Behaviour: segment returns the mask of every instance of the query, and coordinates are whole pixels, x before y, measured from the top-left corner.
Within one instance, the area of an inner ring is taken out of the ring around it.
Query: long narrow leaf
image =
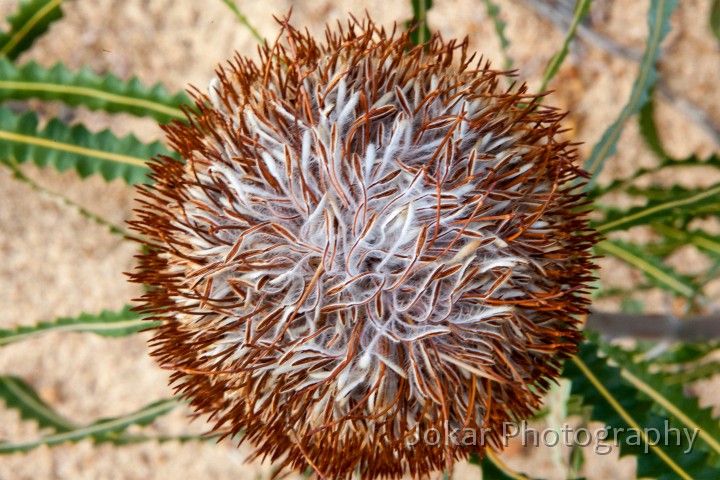
[[[704,408],[700,407],[698,398],[685,395],[683,386],[666,382],[666,373],[651,373],[651,369],[655,362],[639,361],[632,351],[625,350],[615,345],[602,343],[600,346],[606,355],[619,365],[622,377],[630,384],[654,403],[656,409],[664,415],[669,417],[674,427],[685,428],[698,432],[699,446],[709,452],[714,463],[720,458],[720,422],[714,418],[710,407]]]
[[[566,364],[564,376],[572,380],[572,393],[583,398],[586,405],[591,407],[591,419],[605,423],[611,430],[610,438],[619,442],[621,454],[638,455],[638,477],[649,477],[661,479],[681,478],[686,480],[705,478],[718,478],[720,471],[707,465],[707,453],[698,449],[692,449],[686,440],[672,437],[661,439],[652,438],[653,428],[664,433],[664,427],[670,423],[668,418],[657,415],[652,412],[652,402],[640,397],[640,392],[624,379],[619,368],[608,365],[606,360],[598,356],[598,345],[593,342],[588,342],[582,346],[578,355]]]
[[[698,365],[693,365],[678,371],[665,375],[663,380],[666,385],[683,385],[701,380],[708,379],[716,375],[720,374],[720,363],[718,360]]]
[[[716,258],[720,258],[720,236],[709,234],[701,230],[696,230],[690,231],[673,227],[671,225],[652,225],[654,231],[676,243],[682,245],[692,244],[709,255]]]
[[[709,205],[717,205],[720,213],[720,184],[705,189],[686,191],[680,189],[659,191],[658,193],[661,200],[652,200],[643,206],[632,208],[626,211],[611,211],[605,221],[596,224],[594,228],[603,233],[621,230],[626,230],[634,226],[647,224],[664,220],[675,214],[680,214]]]
[[[720,169],[720,156],[714,154],[704,159],[701,159],[695,155],[682,159],[675,159],[668,157],[663,158],[659,163],[651,167],[643,168],[637,170],[627,178],[615,180],[606,187],[593,189],[590,193],[591,198],[597,198],[609,192],[625,188],[634,181],[643,176],[649,174],[653,174],[668,168],[699,167],[712,167]]]
[[[49,69],[44,68],[33,62],[18,66],[6,59],[0,58],[0,100],[37,98],[47,100],[58,100],[70,105],[83,105],[92,110],[104,110],[112,113],[123,112],[138,116],[149,116],[160,122],[167,122],[173,119],[185,119],[184,113],[177,106],[190,103],[189,97],[183,93],[172,95],[160,83],[148,88],[136,78],[124,81],[111,74],[98,76],[86,68],[73,72],[60,63]]]
[[[406,23],[406,27],[410,27],[415,26],[415,28],[411,33],[410,37],[415,45],[419,45],[428,41],[431,37],[431,33],[427,21],[427,13],[432,7],[432,0],[411,0],[411,3],[414,17],[412,21]]]
[[[78,426],[55,411],[41,399],[39,395],[32,388],[19,378],[11,376],[0,376],[0,397],[5,403],[7,408],[17,410],[22,419],[36,422],[40,428],[50,428],[57,432],[67,432],[78,428]]]
[[[28,0],[20,2],[18,11],[7,19],[10,26],[10,31],[0,35],[0,57],[6,56],[11,59],[15,59],[32,45],[36,39],[46,32],[51,24],[63,16],[61,5],[64,0]]]
[[[669,19],[678,4],[678,0],[652,0],[648,15],[649,34],[644,54],[641,61],[639,74],[633,86],[629,100],[613,124],[607,129],[593,149],[585,167],[592,177],[584,189],[590,189],[593,185],[607,158],[616,151],[617,142],[623,130],[626,121],[640,109],[649,100],[649,92],[656,82],[658,75],[656,64],[661,52],[660,45],[670,29]]]
[[[720,43],[720,0],[713,0],[710,12],[709,21],[709,25],[712,33],[715,37]]]
[[[143,320],[141,315],[131,311],[131,306],[126,306],[118,311],[103,311],[98,314],[91,314],[85,313],[73,318],[59,318],[51,322],[43,322],[30,326],[23,326],[12,329],[0,329],[0,346],[27,339],[37,335],[53,332],[88,332],[103,336],[114,337],[126,336],[151,327],[157,324]]]
[[[120,177],[130,184],[148,181],[146,176],[149,171],[147,160],[158,155],[173,155],[157,141],[151,144],[144,144],[131,135],[121,138],[117,137],[108,130],[98,133],[92,133],[81,125],[69,127],[57,120],[53,120],[43,129],[38,128],[38,117],[31,112],[19,117],[6,108],[0,108],[0,161],[13,159],[19,163],[31,161],[41,167],[49,165],[62,172],[73,167],[82,178],[95,173],[100,173],[107,182]]]
[[[96,443],[107,442],[112,442],[118,439],[118,435],[133,425],[143,426],[149,424],[157,418],[170,412],[180,404],[175,398],[156,402],[128,415],[100,420],[90,425],[59,433],[48,435],[32,441],[14,443],[10,442],[0,442],[0,454],[4,454],[29,451],[42,445],[55,445],[70,442],[76,442],[88,438],[93,439]]]
[[[661,159],[667,158],[668,156],[663,147],[657,128],[654,117],[654,88],[650,93],[650,98],[643,107],[639,110],[638,121],[641,135],[648,147]]]
[[[680,364],[685,365],[700,361],[720,348],[720,342],[716,341],[705,341],[707,342],[685,343],[679,343],[671,345],[659,352],[657,350],[657,343],[653,342],[637,342],[633,358],[638,361],[647,361],[648,356],[651,357],[653,362],[658,365],[667,366]]]
[[[593,0],[579,0],[576,5],[573,19],[562,45],[560,49],[549,61],[545,69],[542,82],[539,91],[544,93],[550,81],[557,73],[564,60],[569,52],[569,48],[572,41],[580,24],[589,12]]]
[[[107,437],[109,442],[117,446],[141,443],[152,442],[164,443],[169,442],[187,443],[188,442],[200,442],[217,441],[220,435],[194,434],[166,435],[148,435],[112,434]]]
[[[509,56],[509,51],[510,42],[505,31],[506,23],[500,16],[500,7],[492,0],[483,0],[488,14],[493,22],[494,28],[499,41],[504,60],[503,68],[506,70],[511,70],[513,66],[513,59]]]
[[[664,375],[648,373],[647,365],[634,364],[622,370],[622,377],[644,394],[658,406],[664,415],[676,418],[678,425],[698,432],[699,439],[705,443],[704,447],[717,459],[720,454],[720,425],[717,420],[712,417],[712,408],[700,408],[697,398],[685,396],[682,385],[666,385]]]
[[[195,441],[205,441],[218,438],[218,434],[211,434],[161,435],[163,436],[122,433],[130,424],[125,423],[132,417],[138,419],[131,424],[143,425],[152,420],[151,416],[164,414],[166,405],[169,409],[174,407],[175,401],[164,401],[149,406],[127,417],[122,417],[124,422],[112,422],[119,419],[101,420],[85,427],[79,425],[67,419],[42,400],[36,391],[21,379],[13,376],[0,376],[0,397],[8,408],[19,412],[21,419],[36,422],[40,428],[48,428],[59,434],[68,433],[71,441],[80,440],[80,432],[90,430],[89,437],[94,438],[96,442],[111,442],[116,445],[122,445],[152,441],[159,442],[176,441],[180,442]],[[11,453],[10,443],[0,443],[0,453]],[[65,436],[51,435],[43,438],[57,440]],[[28,445],[19,443],[13,445]]]
[[[649,255],[640,247],[623,242],[606,240],[596,244],[596,250],[600,253],[606,253],[622,260],[640,270],[651,280],[657,285],[663,288],[673,291],[682,296],[690,298],[694,296],[697,288],[690,279],[679,274],[669,267],[665,265],[658,259]]]

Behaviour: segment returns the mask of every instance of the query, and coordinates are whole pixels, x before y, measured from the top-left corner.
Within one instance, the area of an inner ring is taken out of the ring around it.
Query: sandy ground
[[[133,269],[134,246],[14,180],[3,170],[0,174],[0,282],[0,326],[7,327],[105,309],[118,309],[138,294],[138,288],[127,283],[122,272]],[[217,65],[235,51],[254,56],[256,42],[219,0],[175,2],[168,0],[78,0],[66,2],[65,16],[24,58],[49,66],[59,61],[74,69],[86,65],[99,74],[111,71],[125,79],[136,74],[147,84],[162,81],[173,91],[191,84],[204,88]],[[39,391],[42,398],[79,423],[123,414],[173,394],[166,386],[167,375],[148,358],[144,335],[114,340],[83,334],[51,334],[2,348],[0,352],[0,372],[20,376]],[[250,450],[229,444],[143,444],[116,448],[83,442],[0,458],[0,479],[265,479],[273,473],[270,464],[243,463]],[[569,122],[585,156],[623,106],[637,71],[636,63],[609,55],[593,44],[577,44],[551,87],[560,91],[549,102],[570,110]],[[671,91],[701,106],[716,125],[720,124],[720,90],[716,88],[720,62],[720,49],[706,27],[710,1],[685,1],[676,13],[660,69]],[[293,4],[293,21],[321,34],[325,22],[344,17],[349,11],[362,16],[366,10],[383,26],[410,17],[409,2],[373,0],[293,2],[285,0],[244,0],[237,3],[262,34],[272,39],[279,28],[271,15],[283,15]],[[537,88],[545,65],[561,43],[563,34],[520,1],[497,1],[507,22],[507,33],[520,78]],[[97,177],[82,182],[72,173],[63,174],[27,167],[25,171],[51,190],[60,192],[118,225],[131,217],[133,190],[118,181],[107,184]],[[428,19],[447,38],[469,35],[471,48],[479,50],[499,67],[503,60],[492,24],[480,0],[436,0]],[[641,50],[647,30],[644,17],[648,2],[597,1],[592,15],[593,27],[622,45]],[[660,101],[656,108],[665,147],[674,155],[707,154],[718,146],[674,106]],[[122,115],[112,117],[79,109],[72,112],[57,105],[39,107],[47,112],[67,114],[97,130],[109,127],[118,134],[133,132],[144,140],[161,139],[159,129],[151,122]],[[602,181],[655,161],[639,138],[635,122],[630,121],[622,137],[620,153],[609,160]],[[514,445],[504,457],[509,464],[545,478],[562,479],[567,475],[547,449],[521,449]],[[634,479],[634,460],[590,455],[583,473],[588,478]],[[41,433],[32,423],[20,422],[16,411],[0,409],[0,439],[31,440]],[[190,424],[180,408],[147,429],[151,433],[173,434],[205,431],[202,419]],[[640,275],[621,264],[604,260],[602,279],[608,284],[633,284]],[[661,294],[647,301],[648,310],[663,311],[667,307]],[[455,478],[479,478],[477,470],[470,466],[461,468]],[[0,0],[0,14],[12,12],[14,0]],[[704,258],[677,262],[692,270]],[[705,175],[687,181],[718,181]],[[710,401],[711,388],[703,396]]]

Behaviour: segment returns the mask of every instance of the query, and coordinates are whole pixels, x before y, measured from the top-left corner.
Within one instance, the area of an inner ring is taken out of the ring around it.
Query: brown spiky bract
[[[328,30],[323,43],[283,22],[277,42],[262,49],[259,63],[239,56],[219,71],[207,94],[196,93],[196,111],[188,111],[188,122],[163,127],[183,161],[162,157],[153,162],[152,185],[141,186],[139,216],[132,226],[145,237],[147,249],[132,279],[149,287],[140,309],[161,322],[151,343],[160,366],[174,371],[171,381],[197,412],[209,413],[216,431],[255,445],[256,453],[289,470],[312,470],[326,478],[397,478],[408,473],[418,478],[501,444],[502,424],[532,416],[545,392],[581,339],[578,316],[587,312],[587,285],[592,278],[590,249],[596,238],[586,219],[587,202],[578,187],[584,174],[576,165],[573,147],[559,138],[562,112],[542,105],[523,87],[501,90],[499,82],[505,74],[467,56],[467,42],[446,42],[436,35],[425,45],[413,47],[407,33],[388,33],[371,22],[352,19],[344,29]]]

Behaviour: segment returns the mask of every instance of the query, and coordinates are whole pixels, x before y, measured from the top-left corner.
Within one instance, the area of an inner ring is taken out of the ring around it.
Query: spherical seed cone
[[[168,138],[184,161],[161,157],[153,163],[152,185],[140,187],[139,218],[132,226],[148,240],[133,280],[149,287],[140,309],[162,323],[151,342],[159,364],[174,371],[172,382],[197,411],[211,414],[217,432],[254,444],[258,456],[266,457],[288,470],[312,469],[326,478],[348,478],[356,471],[364,478],[422,477],[490,447],[500,448],[503,423],[528,418],[581,339],[578,316],[587,312],[587,284],[592,280],[590,248],[597,238],[588,226],[586,202],[577,185],[584,173],[576,166],[574,149],[559,137],[562,112],[539,104],[524,86],[507,91],[498,87],[503,74],[469,56],[466,42],[444,41],[438,36],[415,48],[406,33],[388,33],[371,22],[351,19],[346,28],[329,29],[321,42],[283,22],[277,42],[262,49],[259,63],[239,56],[219,71],[207,94],[196,92],[196,111],[188,111],[188,123],[165,126]]]

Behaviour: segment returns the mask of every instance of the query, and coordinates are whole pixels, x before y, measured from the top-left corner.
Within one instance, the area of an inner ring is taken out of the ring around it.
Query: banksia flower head
[[[153,163],[152,185],[142,187],[137,230],[145,236],[148,248],[133,279],[150,287],[140,308],[162,323],[151,342],[159,364],[173,371],[172,382],[197,411],[211,414],[217,432],[254,444],[257,456],[268,457],[286,469],[311,470],[326,478],[424,476],[489,447],[500,448],[502,423],[528,418],[581,339],[577,316],[586,312],[594,233],[589,229],[577,180],[583,177],[570,144],[559,139],[561,111],[540,105],[524,86],[503,91],[498,84],[505,74],[468,55],[467,42],[445,42],[437,35],[423,46],[413,46],[407,33],[388,33],[368,20],[352,20],[318,40],[284,22],[277,42],[262,49],[259,63],[239,56],[219,71],[207,94],[196,92],[196,111],[188,113],[189,123],[165,126],[169,139],[185,162],[163,157]]]

